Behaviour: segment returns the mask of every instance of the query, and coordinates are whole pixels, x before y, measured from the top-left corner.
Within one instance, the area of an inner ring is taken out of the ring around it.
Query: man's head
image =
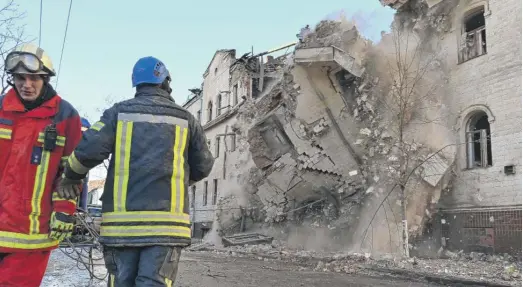
[[[134,66],[132,76],[132,83],[133,87],[139,88],[143,86],[156,86],[166,91],[170,94],[172,90],[170,86],[171,77],[169,72],[165,65],[159,59],[152,57],[145,57],[138,60]]]
[[[44,80],[41,75],[31,74],[13,74],[14,85],[20,96],[23,100],[31,102],[36,100],[40,95],[42,91],[44,84]]]
[[[31,44],[25,44],[15,48],[14,50],[7,55],[4,67],[5,67],[5,72],[12,77],[13,84],[20,97],[25,101],[32,102],[36,100],[42,93],[44,85],[48,83],[51,76],[55,76],[55,73],[51,59],[48,56],[43,49]]]

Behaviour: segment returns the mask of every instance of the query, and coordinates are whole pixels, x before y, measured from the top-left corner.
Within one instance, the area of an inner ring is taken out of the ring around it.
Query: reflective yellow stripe
[[[182,146],[180,150],[180,166],[179,170],[180,176],[179,180],[180,184],[180,199],[179,212],[183,212],[184,211],[185,195],[185,157],[184,157],[187,140],[188,134],[188,129],[184,127],[182,141]]]
[[[58,245],[58,241],[53,240],[48,237],[48,234],[35,234],[31,235],[19,233],[0,231],[0,246],[8,248],[31,249],[35,249],[52,247]]]
[[[115,162],[114,195],[114,211],[126,211],[127,184],[128,184],[130,157],[132,136],[133,122],[126,122],[119,120],[117,123]]]
[[[189,214],[179,213],[174,213],[163,211],[130,211],[126,212],[107,212],[102,214],[103,222],[176,222],[190,224],[190,218]]]
[[[61,136],[57,136],[57,138],[56,145],[61,146],[65,146],[66,138],[67,137]],[[42,133],[39,133],[38,142],[43,143],[44,141],[44,133],[40,132]]]
[[[74,172],[78,174],[86,174],[89,170],[89,168],[84,166],[76,157],[74,151],[69,158],[68,161],[69,165]]]
[[[178,159],[179,155],[180,137],[180,130],[181,130],[180,126],[175,126],[175,138],[173,152],[173,171],[171,179],[171,212],[178,212],[179,198],[179,192],[177,184],[178,172]]]
[[[52,197],[52,201],[67,201],[75,205],[77,204],[77,201],[72,199],[70,200],[62,198],[55,192],[53,192]]]
[[[145,236],[171,236],[191,238],[191,231],[189,227],[163,225],[141,226],[104,226],[102,225],[100,229],[100,235],[110,237],[122,237]]]
[[[91,126],[90,130],[91,129],[96,131],[100,131],[105,125],[103,122],[99,121],[95,123]]]
[[[176,117],[163,115],[157,115],[137,113],[118,113],[118,120],[124,121],[141,122],[145,122],[155,124],[163,123],[164,124],[169,124],[179,126],[183,128],[188,128],[188,120]]]
[[[67,156],[63,156],[65,157],[61,157],[61,166],[64,167],[65,167],[67,162],[68,162],[68,158],[70,157]]]
[[[66,138],[62,136],[58,136],[57,139],[57,145],[60,146],[65,146],[66,140]]]
[[[0,139],[6,139],[10,140],[12,136],[12,130],[3,128],[0,128]]]
[[[42,153],[41,161],[36,171],[34,184],[33,191],[33,196],[31,200],[31,212],[29,216],[30,222],[30,234],[38,234],[39,230],[40,224],[38,219],[41,214],[41,201],[45,190],[47,177],[48,168],[50,157],[50,152],[44,150]]]
[[[165,278],[165,282],[167,287],[172,287],[172,285],[173,281],[168,278]]]
[[[175,141],[173,151],[174,154],[173,159],[173,171],[171,179],[171,212],[182,213],[184,208],[184,195],[185,191],[184,178],[184,153],[185,149],[188,130],[187,128],[183,128],[183,135],[181,135],[181,127],[176,125],[175,130]]]
[[[111,274],[109,275],[110,277],[110,287],[115,287],[115,275]]]

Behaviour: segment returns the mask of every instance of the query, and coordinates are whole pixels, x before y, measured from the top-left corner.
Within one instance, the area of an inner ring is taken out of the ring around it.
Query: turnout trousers
[[[0,286],[5,287],[39,287],[44,276],[48,263],[51,251],[36,251],[32,252],[0,253]]]
[[[112,247],[104,246],[104,261],[109,274],[108,283],[108,287],[173,287],[178,271],[178,265],[182,247],[164,246],[126,247]]]

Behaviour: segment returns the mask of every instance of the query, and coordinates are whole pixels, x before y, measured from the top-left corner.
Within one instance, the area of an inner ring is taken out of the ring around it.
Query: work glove
[[[51,216],[49,237],[55,240],[62,241],[67,238],[71,237],[74,226],[75,219],[74,216],[59,212],[53,212]]]
[[[61,198],[69,200],[71,199],[75,199],[81,194],[83,181],[81,180],[77,180],[66,178],[64,174],[63,174],[59,181],[57,185],[56,190],[58,194]]]

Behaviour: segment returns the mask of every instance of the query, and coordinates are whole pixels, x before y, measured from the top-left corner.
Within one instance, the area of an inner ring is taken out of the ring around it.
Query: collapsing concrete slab
[[[428,183],[435,188],[442,179],[448,172],[451,166],[447,162],[440,154],[434,154],[429,156],[425,159],[423,163],[417,171],[420,176]]]
[[[294,61],[298,64],[307,64],[311,66],[319,65],[326,66],[330,66],[334,67],[337,64],[355,76],[361,77],[364,71],[363,67],[362,67],[356,63],[355,58],[350,55],[346,52],[339,48],[334,46],[329,47],[311,48],[303,48],[295,50],[295,56]]]

